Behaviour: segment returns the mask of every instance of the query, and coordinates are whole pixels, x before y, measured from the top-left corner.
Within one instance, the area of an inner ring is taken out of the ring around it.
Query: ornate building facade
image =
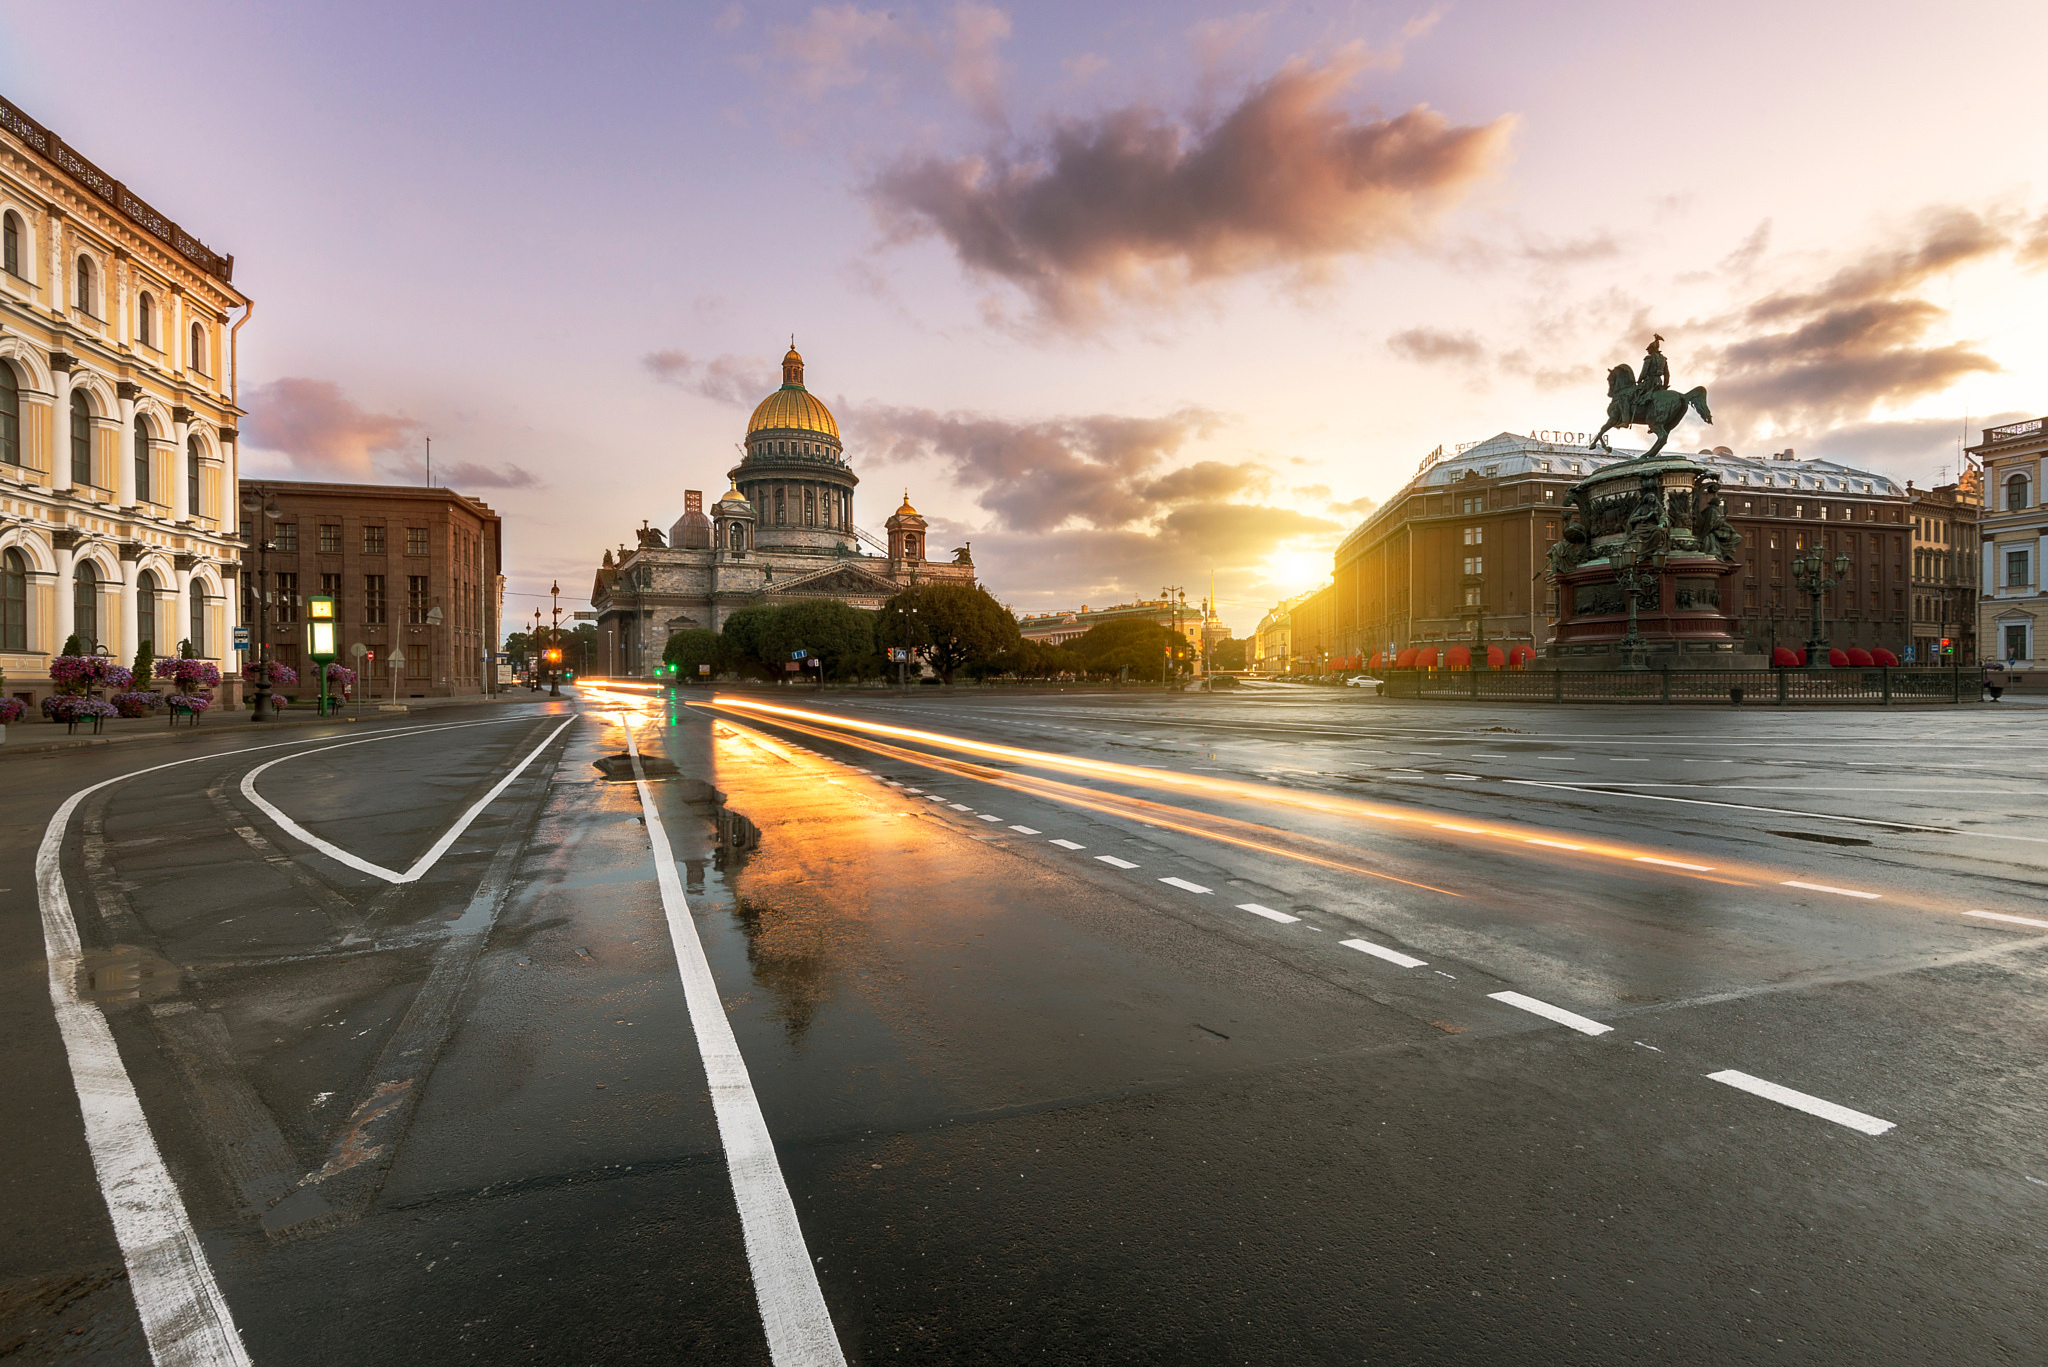
[[[144,643],[159,656],[173,654],[181,640],[230,671],[240,548],[236,501],[237,440],[230,313],[250,303],[231,283],[233,258],[215,253],[9,102],[0,99],[0,662],[8,693],[34,701],[50,692],[49,661],[73,634],[126,665]]]
[[[2003,661],[2010,666],[2035,667],[2043,660],[2043,627],[2048,624],[2048,580],[2044,580],[2043,565],[2048,558],[2048,507],[2042,496],[2044,478],[2048,478],[2048,416],[1983,430],[1980,443],[1968,451],[1981,462],[1986,502],[1979,528],[1981,580],[1977,612],[1978,638],[1986,661]]]
[[[857,525],[855,507],[858,476],[849,462],[835,416],[804,384],[804,361],[793,345],[782,360],[783,385],[760,402],[748,422],[741,461],[727,472],[731,487],[707,512],[699,490],[685,490],[684,511],[665,534],[643,524],[632,545],[605,552],[590,597],[606,656],[601,667],[616,677],[650,675],[673,631],[721,628],[733,612],[747,606],[826,598],[873,610],[901,589],[933,581],[973,586],[975,575],[968,547],[959,548],[947,562],[928,560],[927,523],[906,496],[884,525],[885,539],[877,539]]]

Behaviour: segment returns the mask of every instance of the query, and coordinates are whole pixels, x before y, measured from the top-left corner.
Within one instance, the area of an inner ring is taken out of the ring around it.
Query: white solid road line
[[[1704,872],[1711,871],[1713,866],[1705,866],[1686,862],[1647,856],[1636,856],[1633,861],[1656,865]]]
[[[1481,834],[1490,834],[1485,829],[1449,823],[1433,823],[1436,828],[1456,831],[1464,833]]]
[[[1349,947],[1405,968],[1415,968],[1425,966],[1427,962],[1382,946],[1360,939],[1348,939],[1340,942],[1343,946]]]
[[[251,769],[239,785],[242,793],[290,836],[343,864],[395,884],[413,883],[426,874],[476,819],[576,717],[567,717],[512,769],[445,831],[435,844],[402,873],[361,858],[309,832],[258,793],[254,786],[256,778],[272,766],[298,756],[284,756]],[[311,754],[389,739],[391,735],[379,735],[303,753]]]
[[[1197,894],[1210,894],[1212,890],[1207,887],[1175,877],[1162,877],[1157,881]]]
[[[695,1037],[704,1064],[769,1349],[774,1367],[844,1367],[845,1361],[760,1107],[690,912],[670,844],[644,773],[632,727],[622,718],[658,882]]]
[[[1013,824],[1008,827],[1008,829],[1027,835],[1036,835],[1042,832],[1026,826]]]
[[[1894,1123],[1734,1070],[1724,1070],[1707,1075],[1710,1079],[1821,1118],[1826,1119],[1871,1136],[1881,1135],[1895,1127]]]
[[[1128,870],[1140,867],[1139,865],[1110,855],[1095,856],[1100,862],[1104,862],[1120,869]]]
[[[1983,910],[1973,910],[1964,913],[1969,916],[2041,928],[2048,929],[2048,920],[2037,919]]]
[[[1612,1031],[1612,1027],[1517,992],[1506,991],[1488,994],[1490,998],[1553,1021],[1585,1034],[1596,1036]]]
[[[1298,917],[1257,904],[1240,904],[1237,908],[1280,923],[1294,923],[1300,921]]]
[[[1879,894],[1795,880],[1786,880],[1780,885],[1865,899],[1878,899],[1881,895]]]
[[[247,1367],[249,1358],[174,1182],[170,1176],[103,1013],[78,997],[76,986],[81,943],[61,871],[61,847],[68,822],[84,799],[105,787],[147,774],[250,752],[315,744],[328,737],[312,737],[218,752],[136,769],[77,791],[60,806],[47,824],[36,858],[37,889],[52,1003],[78,1098],[89,1151],[128,1274],[129,1288],[154,1362],[185,1367]],[[389,736],[529,720],[530,716],[489,721],[395,728]]]
[[[1064,839],[1053,839],[1048,843],[1070,850],[1079,850],[1087,848],[1084,845]]]

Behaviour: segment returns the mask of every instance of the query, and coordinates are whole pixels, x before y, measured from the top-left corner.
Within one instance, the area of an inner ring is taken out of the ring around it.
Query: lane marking
[[[1027,835],[1036,835],[1042,833],[1036,829],[1021,825],[1012,824],[1008,829]]]
[[[1959,828],[1922,825],[1900,821],[1864,818],[1751,804],[1734,803],[1656,794],[1638,791],[1614,792],[1615,784],[1608,787],[1588,787],[1548,781],[1508,779],[1503,781],[1510,784],[1607,796],[1722,808],[1886,828],[1891,830],[1946,834],[1968,834],[1976,838],[1990,838],[2048,844],[2048,838],[1979,831],[1965,832]],[[1976,790],[1942,790],[1947,791],[1980,791]]]
[[[695,1039],[703,1060],[771,1358],[776,1367],[844,1367],[844,1359],[765,1120],[692,917],[670,844],[645,776],[633,731],[622,719],[660,890]]]
[[[1881,895],[1879,894],[1795,880],[1786,880],[1780,885],[1865,899],[1879,899]]]
[[[1195,883],[1175,877],[1164,877],[1157,880],[1162,883],[1180,888],[1187,891],[1198,894],[1211,894],[1211,889]]]
[[[1281,923],[1294,923],[1300,921],[1298,917],[1257,904],[1241,904],[1236,908]]]
[[[1610,1032],[1613,1027],[1516,992],[1506,991],[1488,994],[1490,998],[1542,1017],[1585,1034],[1595,1036]]]
[[[1587,847],[1582,845],[1537,838],[1525,838],[1525,843],[1572,851],[1582,850]]]
[[[992,823],[1000,823],[1002,819],[998,816],[983,813],[977,814],[979,819]]]
[[[1964,913],[1969,916],[2019,924],[2048,930],[2048,920],[2037,919],[1983,910],[1972,910]]]
[[[320,736],[229,749],[136,769],[89,786],[71,795],[52,815],[38,848],[35,868],[51,1001],[79,1102],[85,1138],[127,1272],[130,1291],[154,1362],[199,1367],[248,1367],[250,1360],[177,1188],[167,1168],[103,1012],[77,995],[76,981],[82,946],[60,866],[63,836],[80,803],[98,790],[147,774],[198,763],[227,760],[252,752],[317,744],[329,738]],[[527,716],[396,728],[371,740],[532,719]]]
[[[1085,845],[1063,839],[1053,839],[1048,843],[1070,850],[1081,850],[1086,848]]]
[[[251,769],[239,783],[241,793],[275,822],[287,834],[344,865],[400,885],[416,881],[427,873],[484,810],[577,718],[572,714],[552,731],[470,808],[403,874],[361,858],[309,832],[255,791],[255,779],[274,765],[299,756],[284,756]],[[378,741],[387,737],[376,736],[302,753],[313,754]]]
[[[1870,1136],[1878,1136],[1896,1127],[1894,1123],[1734,1070],[1724,1070],[1706,1076],[1710,1079],[1818,1117],[1832,1121]]]
[[[951,803],[949,805],[953,810],[966,812],[972,810],[971,807],[965,804]]]
[[[1141,867],[1137,864],[1109,855],[1095,856],[1099,862],[1104,862],[1120,869],[1128,870]]]
[[[1632,861],[1702,872],[1711,871],[1713,866],[1706,866],[1680,861],[1647,856],[1638,856]]]
[[[1443,776],[1448,781],[1478,781],[1479,776],[1456,774],[1448,774]]]
[[[941,796],[934,794],[927,794],[924,800],[943,803],[946,800]]]
[[[1426,962],[1395,950],[1360,939],[1348,939],[1339,942],[1343,945],[1384,960],[1404,968],[1414,968],[1426,966]]]

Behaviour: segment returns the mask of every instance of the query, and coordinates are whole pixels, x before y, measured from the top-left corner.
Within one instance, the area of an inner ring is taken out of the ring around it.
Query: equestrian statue
[[[1647,348],[1640,377],[1625,363],[1612,368],[1608,376],[1609,402],[1606,421],[1589,444],[1588,449],[1613,450],[1605,438],[1608,431],[1640,424],[1648,427],[1657,439],[1641,458],[1655,457],[1664,447],[1672,430],[1684,419],[1688,406],[1705,422],[1713,423],[1704,387],[1696,387],[1682,394],[1670,388],[1668,362],[1661,350],[1662,336],[1657,334]]]

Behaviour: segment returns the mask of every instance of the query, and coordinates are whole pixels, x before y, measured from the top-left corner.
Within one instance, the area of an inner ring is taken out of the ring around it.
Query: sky
[[[897,4],[101,4],[86,29],[61,5],[0,9],[0,91],[218,251],[257,306],[240,340],[245,474],[417,484],[431,436],[435,481],[483,497],[506,517],[507,617],[516,624],[555,583],[582,609],[601,553],[680,515],[685,488],[721,493],[750,409],[773,389],[792,334],[861,479],[855,520],[875,534],[907,488],[937,552],[970,543],[984,584],[1018,612],[1107,605],[1182,585],[1242,635],[1274,601],[1326,579],[1334,545],[1432,451],[1510,431],[1595,429],[1605,413],[1605,373],[1661,333],[1676,388],[1707,387],[1715,422],[1681,426],[1673,445],[1822,456],[1929,485],[1955,476],[1961,442],[1987,423],[2048,412],[2048,133],[2024,58],[2048,41],[2048,6],[1753,3],[1632,7],[1579,4]]]

